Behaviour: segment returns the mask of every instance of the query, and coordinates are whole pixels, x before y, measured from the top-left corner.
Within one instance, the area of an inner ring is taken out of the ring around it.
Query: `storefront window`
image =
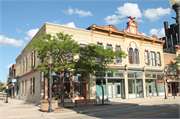
[[[134,78],[134,73],[128,73],[128,78]]]
[[[41,72],[41,92],[40,97],[43,98],[44,98],[44,72]]]
[[[152,74],[154,79],[155,77],[156,79],[156,74]]]
[[[61,98],[61,88],[60,83],[53,83],[52,88],[52,97]]]
[[[135,94],[135,84],[134,80],[128,79],[128,84],[129,94]]]
[[[138,78],[142,78],[142,72],[137,72],[136,75],[135,79],[136,78],[137,79]]]
[[[64,83],[64,98],[70,98],[71,96],[70,87],[70,83]]]
[[[65,75],[65,81],[71,81],[70,72],[67,72]],[[64,72],[62,72],[62,79],[63,81]]]
[[[86,80],[84,79],[83,78],[81,74],[76,74],[78,75],[74,76],[74,81],[77,82],[84,82]]]
[[[102,92],[101,81],[102,80],[98,79],[96,81],[96,95],[102,95]],[[103,79],[103,83],[104,95],[106,95],[106,83],[105,79]]]
[[[107,73],[107,77],[113,77],[113,73]]]
[[[152,74],[145,74],[145,78],[152,78],[151,75]]]
[[[175,84],[177,89],[177,93],[180,93],[180,83],[176,82],[176,84]]]
[[[124,77],[124,73],[115,73],[115,77]]]
[[[159,95],[161,95],[159,96],[164,95],[164,86],[163,75],[157,75],[157,80],[158,82],[157,86],[158,84]]]
[[[168,83],[168,93],[171,93],[171,85],[172,84]]]
[[[101,77],[101,74],[100,72],[96,72],[96,77]],[[105,72],[103,75],[102,73],[102,77],[105,77]]]

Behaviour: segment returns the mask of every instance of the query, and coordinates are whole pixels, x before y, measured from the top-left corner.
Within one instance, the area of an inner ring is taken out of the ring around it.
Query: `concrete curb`
[[[125,108],[130,107],[139,106],[139,104],[132,104],[134,105],[130,104],[128,105],[121,106],[117,107],[115,107],[109,108],[111,107],[107,108],[100,109],[90,110],[80,111],[76,111],[76,113],[80,113],[80,114],[92,112],[96,112],[106,110],[110,110],[114,109]]]

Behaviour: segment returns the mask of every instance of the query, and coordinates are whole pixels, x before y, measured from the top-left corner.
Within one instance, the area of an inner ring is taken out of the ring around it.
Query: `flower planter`
[[[49,106],[49,102],[41,102],[41,111],[46,112],[48,112]],[[57,108],[55,104],[55,101],[52,101],[51,104],[53,112],[55,109],[56,108]]]

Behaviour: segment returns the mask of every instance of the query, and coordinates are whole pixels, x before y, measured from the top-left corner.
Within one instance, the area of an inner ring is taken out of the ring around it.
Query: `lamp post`
[[[178,28],[178,33],[179,45],[180,47],[180,0],[169,0],[171,6],[174,10],[176,13],[176,18],[174,18],[176,21]]]
[[[51,100],[51,96],[52,92],[51,91],[52,83],[51,70],[52,59],[50,57],[49,66],[50,64],[49,75],[49,107],[48,112],[53,112],[52,109]]]
[[[6,86],[7,92],[6,103],[8,103],[8,86]]]
[[[166,82],[165,79],[165,74],[167,71],[166,67],[165,69],[164,67],[163,78],[164,82],[164,86],[165,98],[163,99],[167,99],[166,91],[165,82]]]

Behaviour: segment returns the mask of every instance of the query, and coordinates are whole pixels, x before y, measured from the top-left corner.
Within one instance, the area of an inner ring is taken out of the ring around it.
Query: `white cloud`
[[[144,16],[148,18],[149,20],[150,18],[150,21],[154,22],[155,21],[159,19],[161,19],[159,18],[165,15],[170,15],[171,8],[170,10],[170,8],[164,9],[161,7],[160,7],[156,9],[148,9],[144,11]]]
[[[159,38],[166,36],[165,35],[165,33],[164,28],[159,28],[161,29],[151,29],[149,33],[151,35],[155,35]]]
[[[105,20],[107,24],[118,24],[122,22],[124,21],[122,20],[121,19],[120,21],[119,16],[115,15],[109,16],[111,15],[107,16],[104,20]]]
[[[36,29],[32,29],[25,33],[29,36],[24,38],[25,40],[29,40],[33,38],[36,33],[37,33],[39,29],[37,27]]]
[[[75,26],[74,22],[70,22],[71,23],[63,24],[61,25],[65,26],[75,28]]]
[[[5,37],[4,35],[0,35],[0,44],[2,44],[4,46],[10,46],[19,47],[24,45],[24,41],[22,40],[18,40],[11,38]]]
[[[17,29],[15,30],[19,33],[23,32],[21,31],[23,30]]]
[[[15,63],[10,63],[12,64],[7,65],[7,69],[8,69]]]
[[[86,11],[76,9],[75,14],[79,14],[80,17],[93,16],[91,12],[89,11],[86,12]]]
[[[56,20],[58,21],[53,21],[53,23],[57,24],[58,22],[59,24],[60,20]]]
[[[75,14],[79,14],[79,17],[94,16],[93,15],[90,11],[86,11],[75,9],[74,11],[70,6],[69,9],[67,11],[63,10],[63,12],[70,15]]]
[[[129,3],[125,3],[123,6],[119,7],[117,7],[118,11],[114,12],[120,14],[120,18],[124,18],[128,16],[139,18],[143,17],[142,16],[142,12],[141,14],[139,7],[138,9],[138,4]]]
[[[145,32],[144,34],[143,32],[142,35],[146,36]]]
[[[70,14],[70,15],[74,13],[74,11],[70,6],[69,9],[67,11],[63,10],[63,12],[67,13],[65,14]]]
[[[27,24],[25,25],[29,26],[29,24]]]

